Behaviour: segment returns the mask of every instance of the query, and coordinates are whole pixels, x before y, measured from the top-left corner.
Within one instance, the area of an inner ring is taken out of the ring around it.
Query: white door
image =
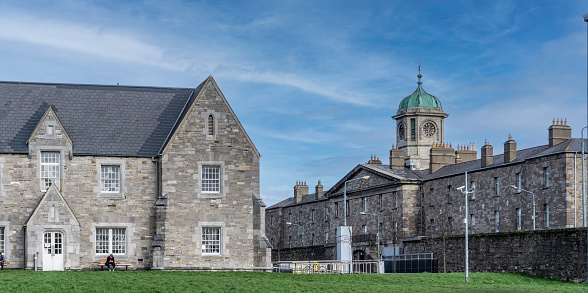
[[[64,270],[63,247],[63,237],[62,233],[58,232],[44,232],[43,255],[43,270],[46,271],[55,270],[60,271]]]

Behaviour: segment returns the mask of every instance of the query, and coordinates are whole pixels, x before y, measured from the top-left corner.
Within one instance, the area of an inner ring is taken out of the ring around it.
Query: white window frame
[[[226,251],[226,246],[228,238],[226,226],[224,222],[199,222],[195,228],[193,240],[195,244],[194,246],[195,248],[194,253],[197,255],[201,255],[207,257],[219,257],[224,255]],[[219,229],[220,233],[220,242],[219,251],[214,253],[208,253],[203,246],[205,243],[205,241],[211,241],[209,240],[203,239],[203,228],[210,228]]]
[[[548,204],[544,204],[544,224],[545,228],[549,228],[550,226],[550,221],[549,212],[550,214],[549,208],[549,204],[547,203]]]
[[[368,212],[367,211],[367,197],[363,197],[362,200],[362,208],[364,213]]]
[[[110,254],[117,255],[127,255],[128,251],[128,238],[127,231],[126,227],[95,227],[95,236],[94,251],[96,255],[106,255]],[[121,236],[125,239],[120,240],[116,240],[114,236]],[[105,236],[108,238],[105,240],[99,239],[99,236]],[[104,245],[104,241],[108,241],[105,243],[106,249],[98,246],[100,245]],[[115,249],[116,246],[119,249]],[[124,232],[121,234],[120,232]]]
[[[221,173],[220,166],[214,165],[203,165],[202,168],[201,178],[202,182],[202,193],[221,193]]]
[[[211,227],[205,226],[207,227],[201,227],[201,242],[202,252],[201,250],[202,255],[221,255],[222,239],[222,227]]]
[[[499,227],[500,219],[499,221],[500,217],[499,219],[500,214],[499,211],[495,211],[495,232],[499,232]]]
[[[101,165],[101,178],[100,183],[101,193],[120,193],[121,186],[120,165]]]
[[[399,192],[395,191],[393,193],[393,208],[397,208],[398,206],[398,193]]]
[[[517,183],[516,188],[517,186],[517,192],[521,192],[522,184],[522,177],[521,172],[517,172],[519,173],[516,173],[516,177]]]
[[[476,181],[471,181],[470,186],[471,195],[471,199],[474,200],[476,199]]]
[[[470,226],[471,228],[470,233],[475,233],[475,214],[470,214]]]
[[[2,226],[0,226],[0,252],[2,252],[4,254],[6,247],[6,240],[5,242],[6,236],[6,231],[7,233],[6,227]]]
[[[225,172],[224,162],[220,161],[203,161],[198,163],[198,183],[196,187],[196,192],[198,195],[198,197],[205,198],[219,198],[223,197],[228,191],[225,182],[227,178]],[[213,180],[218,181],[218,190],[205,190],[205,183],[209,183],[208,180]],[[218,169],[218,179],[212,178],[205,178],[205,171],[214,169]]]
[[[499,190],[500,188],[500,177],[494,177],[494,184],[495,192],[495,196],[499,196],[500,194]]]
[[[549,187],[550,185],[549,170],[549,166],[547,166],[543,168],[544,178],[544,187]]]
[[[522,228],[522,219],[521,208],[516,208],[516,216],[517,230],[521,230]]]
[[[55,184],[58,189],[60,189],[61,172],[62,164],[61,152],[59,151],[42,150],[40,153],[39,160],[40,188],[43,193],[50,187],[51,183]],[[53,159],[56,157],[47,158],[43,155],[49,155],[47,154],[57,155],[58,162],[44,162],[45,159]],[[51,177],[46,175],[55,172],[54,167],[57,167],[57,177]],[[48,181],[45,180],[51,180],[55,181],[48,184],[47,186]],[[45,168],[49,168],[49,170],[45,170]]]
[[[95,188],[95,193],[98,194],[98,197],[111,198],[123,198],[126,192],[126,186],[125,182],[126,178],[126,161],[123,159],[100,158],[96,160],[96,179],[97,185]],[[119,191],[103,191],[102,167],[108,167],[110,166],[118,166],[118,171]]]

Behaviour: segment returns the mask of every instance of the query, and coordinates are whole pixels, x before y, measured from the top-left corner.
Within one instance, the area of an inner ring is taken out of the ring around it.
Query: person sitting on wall
[[[111,253],[107,258],[106,260],[106,264],[110,272],[115,270],[115,259]],[[112,264],[112,270],[110,267]]]
[[[3,270],[4,266],[4,255],[3,257],[2,252],[0,252],[0,262],[1,270]]]

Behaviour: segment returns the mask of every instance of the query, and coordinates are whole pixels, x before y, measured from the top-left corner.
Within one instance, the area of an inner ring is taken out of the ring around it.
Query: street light
[[[358,180],[363,179],[368,179],[371,177],[369,176],[365,176],[361,177],[345,181],[344,186],[344,200],[343,198],[344,206],[344,226],[347,226],[346,222],[347,214],[347,205],[346,200],[347,202],[346,188],[346,184],[349,182]]]
[[[465,282],[468,283],[469,281],[469,256],[468,241],[469,237],[468,226],[468,213],[469,215],[468,208],[468,194],[476,192],[474,191],[476,190],[468,191],[467,188],[468,181],[467,178],[467,170],[465,173],[465,185],[457,188],[458,191],[462,192],[465,196],[465,216],[464,220],[465,226]]]
[[[292,225],[302,227],[302,237],[301,242],[302,240],[302,245],[304,248],[304,225],[302,225],[290,222],[286,222],[286,224],[290,226]]]
[[[518,190],[526,192],[532,194],[533,202],[533,213],[532,217],[533,223],[533,230],[537,229],[536,228],[535,221],[535,194],[532,192],[521,188],[513,185],[510,185],[510,187],[516,189],[518,192]]]
[[[379,263],[381,259],[380,246],[380,229],[379,222],[380,224],[379,215],[377,214],[362,212],[360,212],[361,215],[372,215],[377,217],[377,222],[378,220],[377,227],[377,245],[378,257],[378,261]]]

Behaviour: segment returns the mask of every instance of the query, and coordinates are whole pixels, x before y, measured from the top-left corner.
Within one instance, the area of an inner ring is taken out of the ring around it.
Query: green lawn
[[[273,273],[243,272],[129,271],[87,271],[41,272],[14,270],[0,271],[0,285],[5,292],[586,292],[588,285],[527,276],[522,274],[474,273],[470,274],[470,283],[464,284],[464,273],[440,274],[407,274],[337,275],[300,275]]]

